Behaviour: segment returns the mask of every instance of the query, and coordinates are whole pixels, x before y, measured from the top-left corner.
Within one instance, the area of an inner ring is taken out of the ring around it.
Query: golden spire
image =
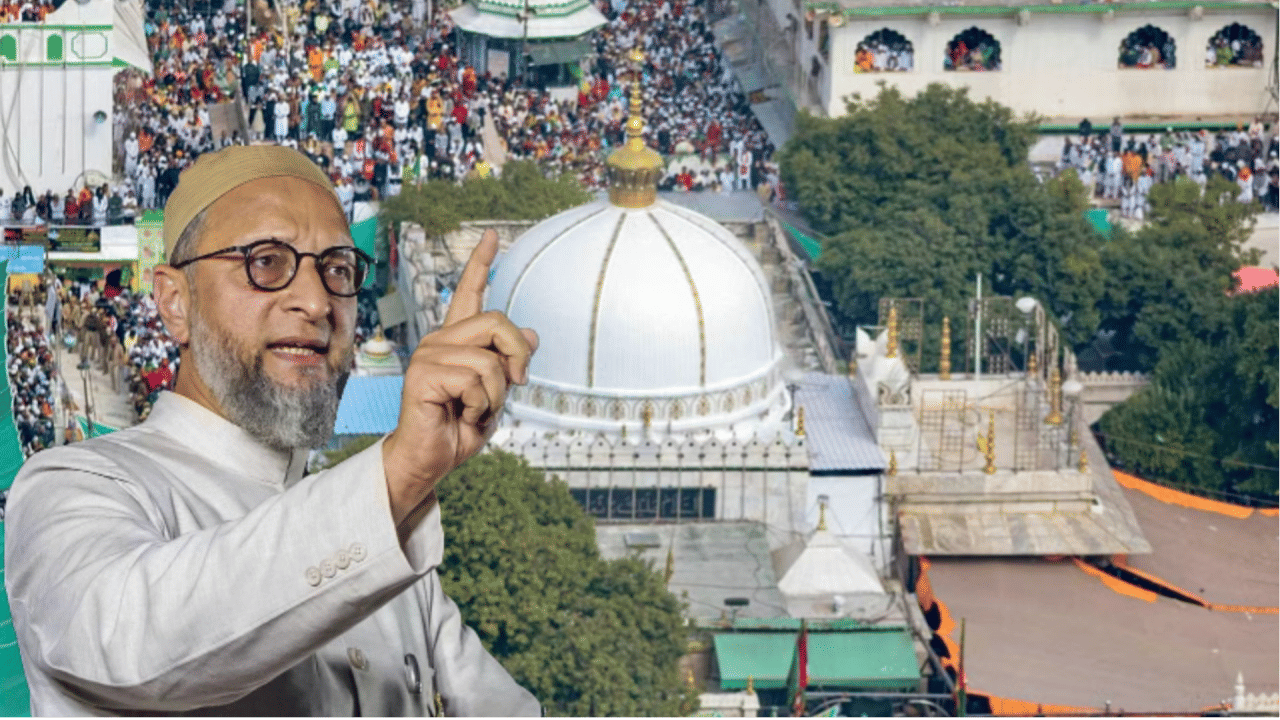
[[[887,345],[885,358],[896,358],[898,350],[898,321],[896,308],[896,304],[890,303],[889,312],[887,322]]]
[[[989,425],[985,444],[984,453],[986,463],[983,470],[985,474],[994,474],[996,471],[995,462],[995,426],[994,411],[990,411],[989,416]]]
[[[1050,405],[1050,413],[1045,419],[1045,423],[1051,425],[1056,426],[1062,424],[1063,420],[1061,401],[1061,375],[1055,358],[1050,370],[1049,385],[1048,389]]]
[[[796,422],[795,435],[802,437],[805,435],[804,413],[804,407],[799,405],[796,409]]]
[[[1026,373],[1029,378],[1033,377],[1038,374],[1038,369],[1036,355],[1036,351],[1031,351],[1028,355],[1026,365]]]
[[[628,208],[640,208],[649,206],[656,201],[657,184],[665,170],[661,156],[646,145],[643,139],[644,121],[642,115],[641,81],[644,56],[638,47],[629,52],[629,58],[634,65],[634,82],[630,99],[630,116],[626,124],[627,139],[623,146],[613,152],[606,161],[610,180],[609,197],[613,204]]]
[[[885,474],[890,477],[898,475],[898,465],[895,451],[891,449],[889,456],[889,463]]]
[[[748,693],[755,693],[754,680],[753,675],[749,675],[745,692]]]
[[[942,323],[942,331],[940,348],[939,369],[939,380],[950,380],[951,376],[951,363],[950,359],[951,349],[951,338],[949,316],[944,316]]]
[[[820,502],[819,506],[820,514],[816,530],[825,531],[827,530],[825,515],[826,505],[825,502]]]
[[[1081,473],[1087,473],[1089,469],[1087,454],[1085,448],[1081,446],[1079,453],[1077,470]]]

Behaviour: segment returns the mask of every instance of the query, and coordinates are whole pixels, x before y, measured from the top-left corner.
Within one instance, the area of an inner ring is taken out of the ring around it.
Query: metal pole
[[[982,336],[982,274],[978,273],[976,279],[976,293],[975,334],[974,352],[975,372],[974,379],[981,381],[981,358]]]
[[[521,74],[520,78],[522,85],[526,82],[528,78],[527,45],[529,14],[528,0],[524,0],[522,17],[523,19],[523,31],[519,61],[519,65]]]

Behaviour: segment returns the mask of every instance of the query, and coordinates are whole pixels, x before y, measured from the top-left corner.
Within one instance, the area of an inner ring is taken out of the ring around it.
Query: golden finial
[[[755,693],[754,680],[754,676],[749,674],[746,689],[747,693],[751,694]]]
[[[1061,376],[1056,360],[1051,366],[1050,370],[1049,385],[1048,389],[1050,404],[1050,413],[1045,419],[1045,423],[1054,426],[1061,425],[1063,421],[1061,395]]]
[[[693,670],[691,668],[687,670],[687,675],[686,679],[687,685],[690,689],[696,688],[696,681]]]
[[[804,411],[804,407],[799,405],[796,409],[796,422],[795,435],[801,437],[805,436]]]
[[[889,312],[887,322],[887,345],[885,358],[896,358],[898,350],[898,333],[896,304],[890,303]]]
[[[951,355],[951,338],[949,316],[944,316],[942,323],[942,331],[940,347],[939,370],[939,380],[948,380],[952,377],[950,371],[951,367],[950,353]]]
[[[1029,378],[1035,376],[1038,372],[1038,368],[1036,356],[1036,351],[1032,351],[1028,354],[1026,366],[1026,373]]]
[[[626,441],[628,436],[626,423],[625,422],[621,424],[620,439],[624,442]]]
[[[1077,469],[1081,473],[1087,473],[1089,470],[1088,459],[1086,451],[1084,447],[1081,447],[1079,452]]]
[[[654,409],[651,401],[646,401],[643,407],[642,412],[643,426],[646,433],[651,427],[654,414]]]
[[[983,470],[985,474],[993,474],[996,472],[995,461],[995,424],[994,411],[989,411],[989,423],[984,452],[986,463]]]
[[[825,531],[827,530],[825,515],[826,503],[820,501],[819,506],[820,514],[816,530]]]
[[[886,470],[886,476],[896,476],[898,472],[898,465],[895,450],[890,450],[888,467]]]
[[[643,139],[644,121],[642,115],[642,96],[641,89],[643,53],[637,46],[627,55],[634,65],[634,82],[630,97],[630,116],[626,123],[627,139],[623,146],[614,151],[606,161],[609,171],[610,181],[609,196],[612,203],[621,207],[634,208],[647,207],[656,201],[657,184],[664,170],[664,164],[660,155],[645,144]]]

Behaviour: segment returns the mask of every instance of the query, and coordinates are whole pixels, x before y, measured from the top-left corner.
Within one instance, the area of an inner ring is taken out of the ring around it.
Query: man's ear
[[[153,294],[159,312],[169,334],[181,345],[186,345],[190,338],[189,315],[192,305],[192,289],[188,285],[186,273],[169,265],[157,265],[154,269]]]

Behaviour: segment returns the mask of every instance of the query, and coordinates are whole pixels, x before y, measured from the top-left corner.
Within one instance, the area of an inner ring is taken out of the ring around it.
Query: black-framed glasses
[[[278,291],[287,287],[295,278],[302,257],[313,257],[323,285],[330,294],[341,297],[354,297],[365,281],[372,258],[354,246],[334,246],[318,253],[300,252],[290,245],[279,240],[265,239],[244,245],[228,247],[174,264],[173,268],[180,269],[197,261],[237,252],[242,255],[247,278],[254,288],[265,291]]]

